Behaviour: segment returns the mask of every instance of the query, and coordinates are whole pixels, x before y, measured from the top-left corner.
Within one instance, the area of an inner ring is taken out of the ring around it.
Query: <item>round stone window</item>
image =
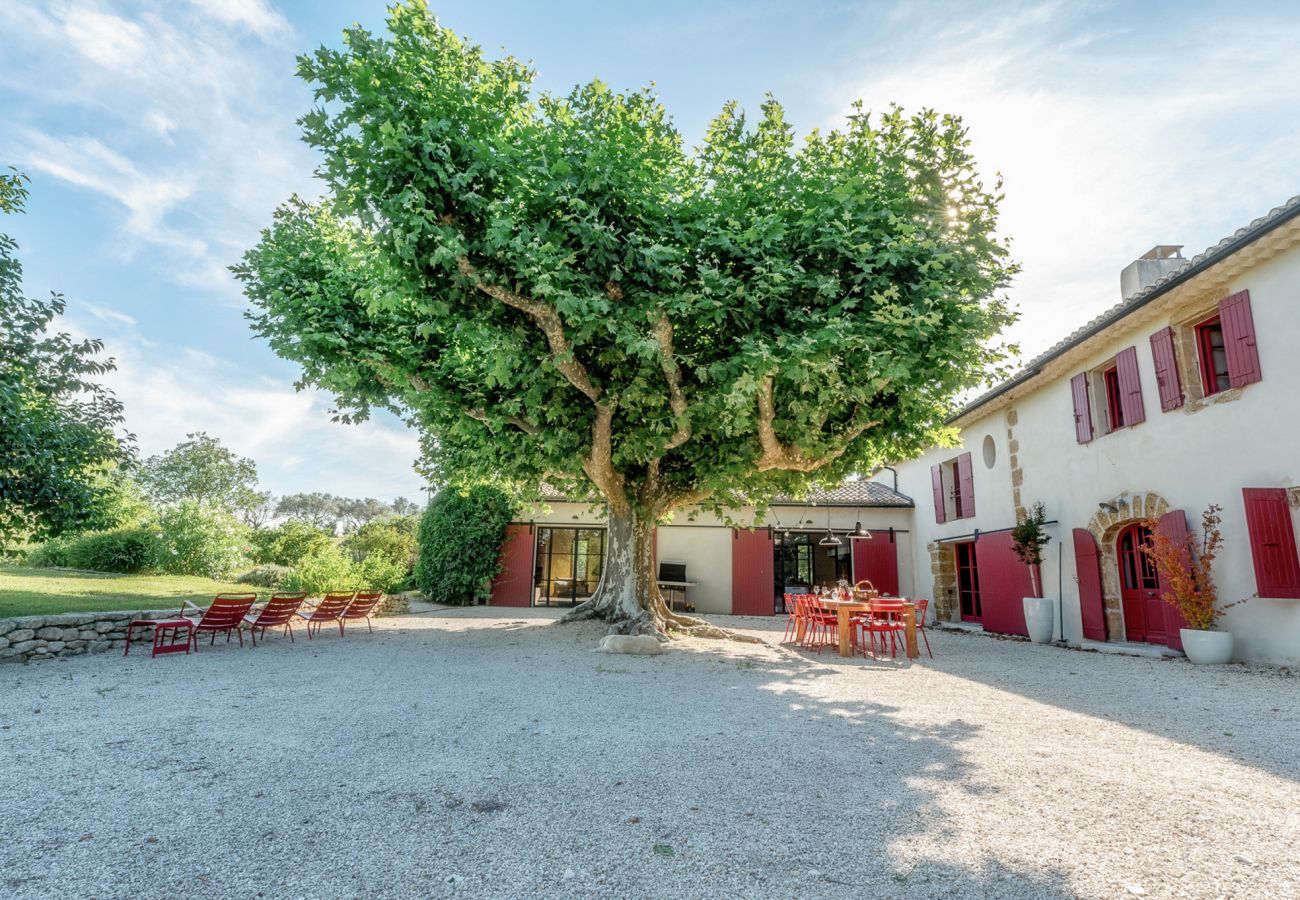
[[[986,435],[983,441],[982,450],[983,457],[985,464],[988,469],[992,469],[995,465],[997,456],[995,443],[992,435]]]

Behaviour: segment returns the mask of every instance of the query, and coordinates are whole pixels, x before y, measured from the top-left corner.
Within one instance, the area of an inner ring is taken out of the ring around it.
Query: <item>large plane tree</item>
[[[317,104],[301,121],[306,141],[321,154],[322,199],[288,201],[236,271],[253,305],[253,329],[303,369],[303,381],[334,393],[343,419],[363,418],[374,407],[395,411],[420,430],[427,459],[445,474],[550,483],[608,506],[608,554],[600,588],[573,616],[605,616],[623,631],[717,631],[666,608],[654,581],[653,527],[684,508],[762,507],[775,493],[798,493],[916,452],[943,437],[955,397],[985,380],[1004,355],[996,335],[1012,318],[998,294],[1014,270],[995,231],[999,190],[980,181],[959,119],[892,108],[876,117],[856,106],[841,129],[798,138],[773,99],[753,122],[733,103],[724,106],[697,147],[689,148],[652,90],[617,91],[596,80],[561,96],[533,89],[534,70],[511,56],[493,59],[437,22],[420,1],[392,8],[386,37],[351,28],[341,49],[322,48],[299,60],[300,75],[314,86]]]

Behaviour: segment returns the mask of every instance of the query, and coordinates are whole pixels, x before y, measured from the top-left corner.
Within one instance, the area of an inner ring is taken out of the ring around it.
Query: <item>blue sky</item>
[[[1033,354],[1119,300],[1118,274],[1123,264],[1156,243],[1182,243],[1194,254],[1300,190],[1300,14],[1293,3],[1031,3],[677,2],[456,2],[434,3],[441,20],[480,43],[534,61],[542,87],[559,90],[596,76],[620,88],[654,82],[686,138],[693,142],[728,98],[752,107],[770,90],[800,129],[834,127],[856,97],[872,108],[929,106],[964,115],[984,170],[1005,176],[1004,230],[1025,270],[1009,294],[1024,316],[1011,335]],[[309,90],[293,76],[295,55],[337,37],[353,21],[382,28],[384,3],[245,0],[64,0],[48,3],[6,0],[0,4],[0,163],[18,166],[34,179],[28,214],[2,225],[20,241],[29,295],[58,290],[69,297],[69,327],[104,338],[121,368],[112,380],[145,453],[159,452],[195,430],[206,430],[257,461],[265,486],[279,494],[308,489],[380,497],[418,496],[415,437],[391,417],[352,427],[329,423],[329,397],[292,390],[296,371],[251,336],[242,317],[243,299],[226,269],[254,241],[274,206],[293,192],[315,195],[312,153],[299,142],[295,120],[310,104]]]

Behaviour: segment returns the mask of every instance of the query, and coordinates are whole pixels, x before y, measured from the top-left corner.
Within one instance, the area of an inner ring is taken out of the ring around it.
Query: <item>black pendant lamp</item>
[[[861,521],[861,511],[859,506],[856,511],[858,520],[853,531],[849,535],[850,540],[867,539],[872,539],[871,533],[865,529]]]
[[[825,538],[819,541],[819,546],[828,547],[835,546],[839,546],[843,543],[834,533],[831,527],[830,507],[827,507],[827,530]]]

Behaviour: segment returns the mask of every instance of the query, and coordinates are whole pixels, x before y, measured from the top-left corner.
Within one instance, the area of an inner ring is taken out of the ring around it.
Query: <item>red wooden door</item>
[[[773,616],[775,611],[774,558],[774,544],[770,530],[760,529],[733,529],[732,560],[732,613],[736,615],[750,615]]]
[[[874,587],[883,594],[898,596],[899,585],[897,547],[896,539],[890,532],[872,531],[872,539],[860,539],[852,540],[852,575],[854,582],[865,579],[871,581]]]
[[[1121,601],[1127,639],[1134,642],[1165,643],[1164,602],[1161,598],[1159,578],[1154,565],[1142,550],[1150,537],[1150,530],[1142,524],[1134,524],[1126,527],[1117,537],[1117,555],[1120,574]]]
[[[506,538],[501,549],[502,571],[492,583],[490,604],[498,606],[527,607],[532,605],[534,549],[534,536],[532,527],[527,525],[508,525]]]
[[[985,630],[1010,634],[1027,635],[1023,609],[1023,598],[1034,595],[1030,568],[1017,557],[1012,549],[1011,531],[981,535],[976,544],[976,555],[982,623]]]
[[[1092,533],[1086,529],[1075,528],[1073,536],[1083,635],[1087,640],[1106,641],[1106,630],[1098,548]]]
[[[955,563],[960,620],[979,624],[982,620],[982,611],[980,606],[977,558],[974,542],[959,542],[954,545]]]

